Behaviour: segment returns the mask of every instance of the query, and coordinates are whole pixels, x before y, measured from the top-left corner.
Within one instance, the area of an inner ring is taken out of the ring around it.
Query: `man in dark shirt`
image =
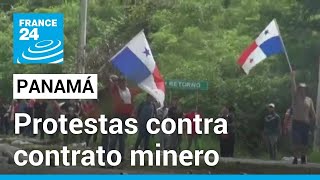
[[[224,118],[227,122],[227,126],[228,132],[227,134],[223,134],[219,136],[220,144],[220,156],[223,157],[234,157],[234,149],[236,137],[235,134],[236,129],[236,125],[235,108],[231,105],[227,105],[229,106],[224,106],[219,115],[219,117]]]
[[[161,150],[168,150],[170,146],[170,135],[165,134],[161,128],[161,130],[159,134],[160,138]],[[163,107],[159,107],[157,110],[157,120],[158,118],[161,122],[168,117],[168,111],[169,109],[166,102],[164,102],[164,106]],[[168,123],[166,126],[169,127]],[[161,125],[156,126],[158,127]]]
[[[34,104],[34,118],[42,118],[43,121],[46,117],[46,110],[47,104],[44,100],[40,99],[41,100],[36,100]],[[39,128],[40,134],[40,139],[43,140],[44,138],[44,133],[43,128]],[[39,127],[42,127],[42,124],[40,124]]]
[[[266,140],[268,148],[269,153],[270,155],[270,159],[276,160],[277,145],[277,142],[280,134],[281,128],[281,121],[279,116],[275,111],[275,105],[272,103],[268,105],[268,113],[266,117],[264,119],[264,133]]]
[[[32,120],[34,116],[34,103],[35,101],[31,99],[27,101],[26,112],[31,118]],[[34,137],[35,135],[33,133],[33,121],[31,121],[31,123],[27,126],[26,131],[26,135],[30,137]]]
[[[80,105],[74,100],[67,100],[61,107],[62,114],[65,114],[65,116],[68,121],[66,122],[66,126],[69,127],[69,122],[71,119],[79,117],[80,109]],[[63,143],[64,145],[68,145],[69,143],[69,133],[63,136]]]
[[[183,114],[179,106],[179,100],[176,98],[175,98],[172,103],[171,107],[169,109],[168,114],[168,118],[169,118],[173,119],[176,123],[177,125],[178,121],[178,118],[182,118],[183,116]],[[181,150],[180,145],[181,145],[182,135],[179,135],[177,129],[176,130],[171,136],[171,149],[173,149],[177,151],[179,151]]]
[[[17,110],[14,112],[21,113],[28,113],[28,109],[26,100],[22,99],[23,100],[17,100]],[[27,136],[28,131],[28,127],[23,127],[21,131],[21,133],[23,136]],[[21,119],[23,119],[22,122],[27,121],[26,118],[22,117]]]
[[[138,127],[139,132],[138,135],[135,145],[135,149],[137,149],[143,139],[144,145],[143,149],[146,150],[148,149],[150,134],[147,130],[146,125],[149,119],[156,117],[156,106],[154,103],[153,97],[151,95],[147,94],[146,100],[140,104],[137,111]]]

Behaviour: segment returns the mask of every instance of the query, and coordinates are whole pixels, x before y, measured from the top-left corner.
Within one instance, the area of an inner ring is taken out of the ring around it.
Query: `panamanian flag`
[[[155,98],[162,106],[164,102],[165,96],[165,83],[155,62],[149,45],[143,31],[141,31],[113,57],[111,58],[111,62],[125,77],[134,82],[143,90]]]
[[[271,21],[271,22],[262,32],[254,42],[245,49],[240,58],[239,58],[237,63],[241,66],[246,74],[249,74],[249,72],[252,68],[265,59],[270,56],[277,54],[284,53],[285,51],[283,43],[281,38],[279,29],[275,19]]]

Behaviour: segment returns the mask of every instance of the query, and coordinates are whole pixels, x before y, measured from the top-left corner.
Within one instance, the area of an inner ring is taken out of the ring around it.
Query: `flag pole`
[[[320,126],[319,128],[320,122],[320,70],[319,68],[318,77],[319,75],[318,82],[317,98],[316,109],[316,116],[315,123],[316,127],[314,133],[314,140],[313,144],[314,146],[314,150],[319,151],[320,149]],[[319,57],[319,62],[318,60],[319,66],[320,68],[320,55]]]
[[[285,54],[290,70],[290,72],[292,72],[292,68],[289,58],[286,48],[284,44],[284,42],[282,38],[280,30],[277,22],[275,18],[274,20],[276,24],[277,30],[278,30],[281,42],[284,49]]]

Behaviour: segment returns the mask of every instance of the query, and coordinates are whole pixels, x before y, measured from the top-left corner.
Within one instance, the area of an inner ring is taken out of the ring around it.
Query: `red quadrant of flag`
[[[255,41],[246,49],[245,50],[242,54],[237,63],[242,66],[245,62],[250,54],[257,48],[257,45]]]

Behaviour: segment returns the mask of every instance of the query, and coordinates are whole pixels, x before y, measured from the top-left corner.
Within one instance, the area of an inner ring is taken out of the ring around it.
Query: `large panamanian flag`
[[[125,77],[134,82],[143,90],[155,98],[162,106],[164,102],[165,96],[165,82],[162,77],[155,62],[149,45],[143,31],[141,31],[113,57],[112,56],[111,62]]]
[[[244,51],[241,56],[238,60],[238,64],[242,67],[245,73],[248,74],[251,69],[259,63],[268,57],[277,54],[282,53],[286,52],[285,51],[278,26],[275,19],[271,21],[271,22],[262,32],[254,42],[247,47]]]

